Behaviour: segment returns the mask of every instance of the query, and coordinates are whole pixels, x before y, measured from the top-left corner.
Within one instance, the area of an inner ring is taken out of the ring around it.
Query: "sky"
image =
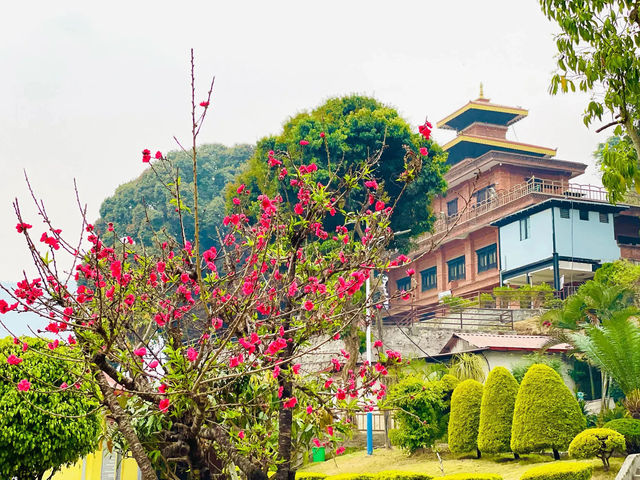
[[[481,81],[486,95],[495,103],[529,108],[529,117],[514,125],[508,138],[558,149],[557,158],[590,164],[580,183],[600,183],[591,154],[607,133],[596,134],[581,122],[588,97],[584,94],[549,96],[548,87],[555,65],[554,26],[542,14],[537,0],[439,1],[259,1],[225,2],[213,1],[57,2],[39,1],[11,3],[0,18],[0,241],[0,281],[19,281],[30,259],[22,237],[16,233],[12,202],[17,197],[26,220],[34,225],[34,234],[45,230],[35,212],[24,177],[26,171],[38,198],[42,199],[55,226],[68,235],[77,235],[80,221],[73,185],[75,179],[89,219],[97,218],[101,202],[121,184],[138,176],[144,169],[140,153],[143,148],[165,151],[176,148],[173,136],[186,141],[189,128],[189,48],[195,48],[198,98],[203,99],[212,75],[216,77],[210,117],[201,132],[200,143],[252,143],[269,133],[277,133],[288,116],[317,106],[330,97],[353,93],[371,95],[396,109],[416,127],[427,117],[434,123],[478,96]],[[435,140],[443,144],[452,137],[451,131],[434,131]]]

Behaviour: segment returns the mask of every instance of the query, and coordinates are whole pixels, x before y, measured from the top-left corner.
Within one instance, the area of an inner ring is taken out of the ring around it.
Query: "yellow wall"
[[[81,460],[71,467],[61,469],[53,478],[53,480],[101,480],[102,454],[102,449],[86,457],[85,478],[82,478],[82,469],[83,461]],[[126,458],[121,463],[121,480],[138,480],[138,468],[134,459],[130,458]]]

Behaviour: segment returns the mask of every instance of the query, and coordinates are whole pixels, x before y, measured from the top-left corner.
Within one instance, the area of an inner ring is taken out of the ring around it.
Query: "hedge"
[[[560,375],[547,365],[535,364],[527,371],[520,387],[516,398],[511,436],[511,450],[516,453],[525,453],[552,448],[556,459],[560,459],[558,451],[565,450],[576,435],[586,427],[586,422],[579,405],[572,392],[568,389]]]
[[[640,420],[629,418],[622,418],[618,419],[615,419],[608,422],[603,425],[604,428],[608,428],[616,431],[625,437],[626,447],[626,453],[631,454],[640,453]]]
[[[406,471],[392,470],[379,472],[374,475],[375,480],[432,480],[434,476],[419,472]]]
[[[590,480],[593,470],[592,464],[581,462],[565,462],[563,463],[555,463],[542,465],[528,470],[522,475],[520,480]]]
[[[519,385],[513,376],[506,368],[498,366],[490,371],[484,386],[480,414],[480,419],[477,443],[480,451],[484,453],[495,453],[510,452],[511,432],[514,407]]]
[[[460,383],[453,392],[451,400],[451,410],[448,427],[448,445],[451,452],[458,453],[462,453],[477,450],[478,429],[480,420],[480,411],[483,393],[483,388],[482,384],[471,378]]]
[[[327,477],[327,475],[322,473],[316,472],[296,472],[295,480],[325,480]]]
[[[369,474],[363,473],[359,474],[355,473],[356,474],[339,474],[326,477],[326,480],[375,480],[376,478],[374,474]]]
[[[457,473],[459,474],[454,474],[437,477],[434,478],[434,480],[502,480],[501,476],[496,474],[482,473]]]
[[[625,452],[625,439],[623,435],[614,430],[606,428],[591,428],[579,433],[571,442],[568,452],[571,457],[585,459],[596,457],[602,460],[605,471],[609,471],[609,457],[616,451]]]

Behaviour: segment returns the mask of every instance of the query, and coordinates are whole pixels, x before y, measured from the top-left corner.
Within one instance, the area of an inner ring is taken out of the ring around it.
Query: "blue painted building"
[[[593,276],[593,272],[603,263],[613,261],[621,257],[621,250],[615,235],[614,220],[616,215],[628,209],[626,206],[617,206],[602,202],[587,201],[566,198],[547,200],[509,215],[492,223],[498,230],[501,284],[516,285],[548,283],[559,290],[565,285],[581,283]]]

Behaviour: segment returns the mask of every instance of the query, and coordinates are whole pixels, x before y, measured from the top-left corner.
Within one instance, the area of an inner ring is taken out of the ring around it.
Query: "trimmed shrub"
[[[375,480],[432,480],[434,476],[419,472],[406,471],[394,470],[385,471],[379,472],[375,475]]]
[[[501,476],[496,474],[480,473],[457,473],[459,474],[454,474],[437,477],[433,480],[502,480]]]
[[[426,382],[416,377],[407,377],[389,389],[388,404],[399,409],[394,414],[397,428],[390,431],[390,439],[392,443],[412,453],[421,448],[430,447],[434,442],[445,434],[447,426],[451,394],[458,380],[450,375],[446,375],[440,380]]]
[[[485,382],[481,404],[480,419],[477,443],[479,451],[485,453],[499,453],[511,451],[511,433],[514,407],[519,386],[512,374],[506,368],[498,366],[491,370]]]
[[[567,462],[565,463],[555,463],[538,466],[528,470],[521,476],[520,480],[590,480],[593,472],[593,468],[591,464],[582,462]]]
[[[375,475],[371,474],[362,473],[360,474],[339,474],[326,477],[327,480],[375,480]]]
[[[612,420],[603,425],[603,427],[614,430],[623,435],[625,439],[627,454],[631,454],[640,453],[640,420],[629,418],[622,418],[618,419]]]
[[[591,428],[580,433],[572,440],[568,451],[570,456],[574,458],[587,459],[596,457],[602,460],[605,471],[609,471],[609,459],[614,451],[625,452],[625,440],[623,435],[614,430],[606,428]]]
[[[586,422],[577,401],[558,373],[546,365],[538,364],[532,366],[527,372],[521,384],[516,398],[511,436],[511,450],[516,453],[524,453],[552,448],[554,453],[554,458],[559,459],[559,450],[565,450],[575,436],[585,428]]]
[[[480,420],[480,410],[483,393],[483,388],[482,384],[471,378],[460,383],[453,392],[451,400],[451,410],[448,427],[448,442],[450,451],[456,453],[462,453],[477,450],[478,429]]]
[[[295,480],[325,480],[327,477],[327,475],[322,473],[316,472],[296,472]]]

